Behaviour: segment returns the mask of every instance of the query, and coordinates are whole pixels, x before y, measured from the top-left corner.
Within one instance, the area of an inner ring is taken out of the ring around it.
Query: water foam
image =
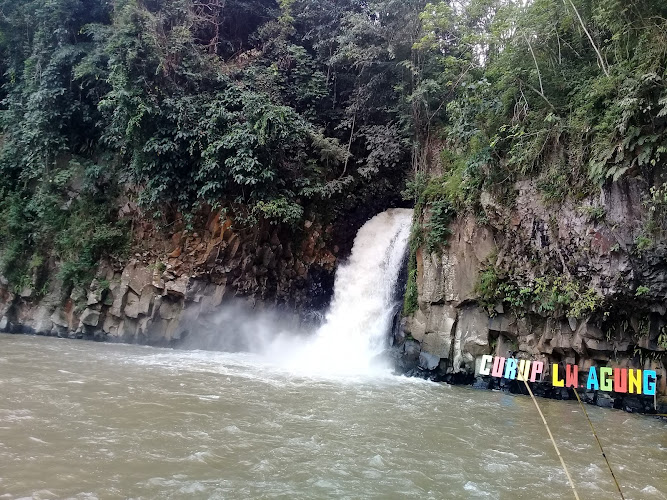
[[[390,209],[373,217],[358,231],[349,260],[338,268],[335,280],[333,301],[323,324],[311,339],[301,340],[299,345],[295,346],[292,338],[282,337],[273,342],[267,353],[273,361],[291,371],[314,375],[336,376],[387,375],[389,365],[379,356],[386,347],[387,335],[400,304],[394,292],[407,249],[412,217],[412,209]]]

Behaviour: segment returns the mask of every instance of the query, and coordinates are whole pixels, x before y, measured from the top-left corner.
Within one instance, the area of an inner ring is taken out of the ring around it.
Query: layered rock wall
[[[648,248],[638,248],[637,241],[644,234],[647,214],[642,205],[642,194],[647,187],[640,181],[629,180],[606,187],[598,196],[554,206],[545,204],[532,180],[516,184],[517,198],[511,209],[502,205],[487,193],[482,193],[483,221],[471,215],[458,217],[452,224],[448,244],[438,253],[427,253],[423,246],[417,252],[418,309],[404,320],[396,340],[403,352],[402,369],[414,374],[448,380],[473,380],[476,361],[484,354],[540,360],[550,367],[551,363],[576,364],[584,374],[593,366],[627,367],[653,369],[658,372],[658,392],[667,395],[666,355],[664,345],[667,299],[667,254],[664,244],[657,240]],[[517,308],[501,300],[494,304],[485,303],[477,288],[481,273],[490,267],[530,280],[548,275],[585,284],[600,299],[599,308],[571,318],[562,310],[544,310],[539,303]],[[593,220],[590,215],[593,208],[603,216]]]
[[[175,345],[193,330],[221,330],[213,322],[221,304],[239,296],[253,307],[276,307],[289,310],[302,317],[325,306],[329,302],[338,247],[331,245],[330,228],[308,220],[299,230],[286,229],[266,223],[243,229],[236,229],[231,218],[212,212],[205,216],[198,230],[186,230],[183,223],[175,224],[171,231],[158,229],[154,222],[137,216],[136,207],[129,203],[121,209],[124,215],[133,219],[132,252],[130,259],[120,262],[101,262],[91,283],[68,290],[58,278],[58,263],[52,259],[47,290],[41,296],[30,286],[17,290],[0,277],[0,330],[4,331],[162,345]]]

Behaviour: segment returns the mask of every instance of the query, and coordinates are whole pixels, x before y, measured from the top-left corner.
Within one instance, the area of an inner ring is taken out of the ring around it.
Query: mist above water
[[[279,336],[265,353],[273,358],[274,362],[291,370],[311,374],[338,375],[375,375],[388,372],[388,365],[380,356],[386,346],[388,333],[402,298],[396,294],[396,286],[407,248],[412,218],[412,209],[390,209],[373,217],[358,231],[349,260],[338,268],[335,279],[333,300],[324,322],[312,337],[296,346],[291,337]]]
[[[179,347],[193,349],[254,352],[260,355],[270,364],[290,372],[308,376],[376,376],[390,373],[388,362],[381,355],[385,349],[393,319],[401,306],[401,297],[396,292],[397,282],[407,249],[412,217],[412,209],[390,209],[369,220],[358,232],[349,259],[339,266],[336,273],[332,303],[320,327],[309,331],[300,327],[293,317],[274,311],[254,309],[240,301],[223,306],[213,319],[208,331],[192,331]]]

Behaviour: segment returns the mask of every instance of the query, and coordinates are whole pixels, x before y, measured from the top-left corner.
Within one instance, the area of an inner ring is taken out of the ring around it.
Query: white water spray
[[[376,358],[386,347],[387,335],[398,307],[394,291],[408,243],[412,217],[412,209],[390,209],[373,217],[358,231],[349,260],[340,266],[336,274],[333,300],[324,322],[312,339],[294,349],[294,344],[286,339],[276,341],[271,349],[274,360],[278,359],[280,364],[292,370],[309,374],[336,375],[369,375],[386,372],[388,367]]]

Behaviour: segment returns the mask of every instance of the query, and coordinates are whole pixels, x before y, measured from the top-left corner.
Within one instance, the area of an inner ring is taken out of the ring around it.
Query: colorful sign
[[[557,387],[585,388],[589,390],[598,390],[610,392],[651,395],[656,395],[657,371],[649,370],[603,367],[591,367],[588,373],[586,384],[579,384],[579,366],[567,364],[563,374],[558,364],[552,364],[552,386]],[[540,361],[500,357],[485,355],[480,360],[477,374],[512,380],[536,382],[542,380],[544,368],[544,363]]]

